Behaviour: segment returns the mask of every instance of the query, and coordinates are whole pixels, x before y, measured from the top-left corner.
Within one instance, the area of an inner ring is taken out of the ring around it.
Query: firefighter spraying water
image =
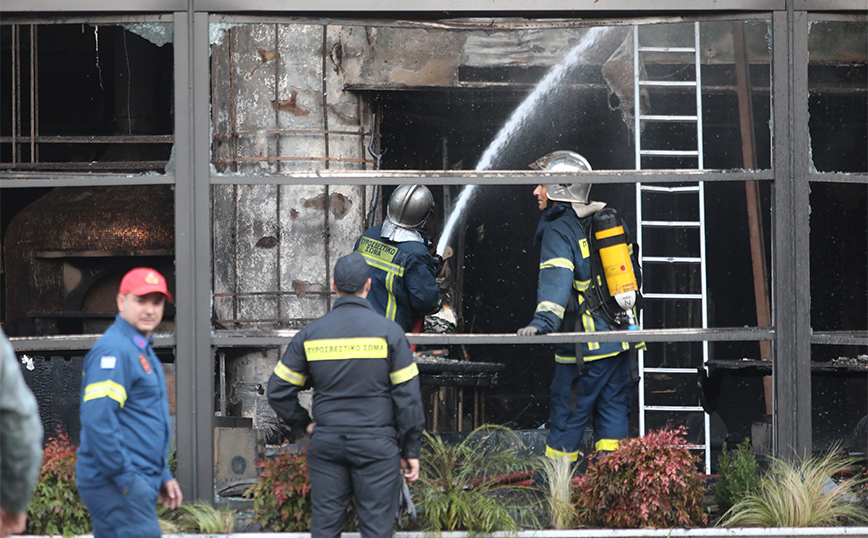
[[[420,332],[424,316],[435,313],[441,308],[443,301],[436,278],[443,265],[443,257],[430,254],[430,242],[424,225],[434,206],[434,199],[429,189],[422,185],[401,185],[391,194],[386,210],[386,217],[382,224],[368,229],[356,242],[355,250],[361,253],[369,265],[372,287],[368,299],[375,311],[396,322],[407,332]]]

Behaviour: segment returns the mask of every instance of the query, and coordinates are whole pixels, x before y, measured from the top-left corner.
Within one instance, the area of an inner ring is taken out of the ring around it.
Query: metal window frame
[[[775,450],[783,457],[808,454],[811,446],[810,335],[810,292],[808,286],[798,286],[799,282],[808,283],[810,277],[808,264],[798,262],[808,259],[808,183],[802,179],[807,169],[807,31],[806,12],[795,12],[791,5],[786,11],[773,13],[773,29],[772,62],[774,135],[773,166],[775,171],[772,282],[774,299],[772,305],[776,332],[775,351],[773,358],[773,390],[774,398],[773,433]],[[795,299],[787,301],[782,299],[791,296]]]
[[[208,28],[211,14],[263,12],[283,15],[321,13],[372,13],[411,16],[422,13],[460,15],[464,13],[527,13],[527,4],[516,0],[465,0],[433,1],[411,5],[391,0],[326,0],[315,5],[298,1],[265,0],[253,6],[243,0],[135,0],[119,4],[108,0],[79,0],[72,11],[65,0],[5,0],[1,17],[58,17],[60,23],[94,19],[81,13],[97,13],[108,21],[151,18],[155,12],[172,17],[175,25],[176,174],[150,177],[107,174],[0,173],[0,189],[13,188],[161,184],[175,184],[176,267],[178,316],[175,336],[158,338],[157,346],[176,346],[178,385],[190,389],[177,393],[179,479],[187,498],[213,500],[213,357],[216,347],[284,345],[293,332],[262,338],[210,332],[211,281],[195,275],[210,274],[210,188],[220,184],[411,184],[424,177],[448,185],[477,184],[537,185],[540,175],[527,173],[339,173],[257,177],[210,175],[210,97]],[[534,5],[534,13],[604,16],[621,13],[683,13],[700,17],[730,10],[735,18],[757,13],[771,13],[773,34],[772,89],[774,126],[773,169],[748,172],[702,172],[702,181],[773,181],[773,302],[775,327],[642,331],[642,335],[616,334],[594,336],[598,339],[661,341],[775,341],[775,396],[774,448],[784,457],[808,453],[811,447],[810,344],[868,344],[868,333],[834,332],[811,335],[809,282],[808,249],[809,182],[868,183],[868,175],[810,172],[807,95],[808,23],[810,13],[865,13],[863,0],[625,0],[615,10],[592,1],[542,0]],[[410,342],[428,344],[537,344],[539,339],[500,334],[411,335]],[[677,182],[693,179],[690,172],[603,171],[589,178],[598,183]],[[98,336],[84,335],[63,339],[39,338],[15,339],[16,350],[88,349]],[[550,343],[584,341],[589,337],[579,332],[549,336]]]
[[[315,3],[298,0],[261,0],[253,4],[246,0],[133,0],[120,3],[109,0],[78,0],[73,8],[63,0],[5,0],[3,12],[179,12],[183,11],[215,13],[226,12],[265,12],[286,13],[339,12],[418,13],[422,12],[441,13],[484,12],[529,12],[527,2],[520,0],[439,0],[428,2],[408,2],[400,0],[325,0]],[[533,5],[533,12],[596,13],[631,12],[713,11],[779,11],[787,9],[785,0],[621,0],[616,7],[593,0],[540,0]],[[865,9],[855,5],[861,0],[800,0],[811,5],[828,4],[850,6],[849,9]]]
[[[209,175],[210,159],[210,57],[208,14],[187,12],[175,14],[175,34],[176,148],[175,222],[176,248],[176,366],[177,386],[190,389],[176,392],[176,403],[178,480],[188,498],[214,500],[214,351],[211,345],[210,305],[211,301],[211,280],[200,275],[209,275],[211,270],[210,193]]]

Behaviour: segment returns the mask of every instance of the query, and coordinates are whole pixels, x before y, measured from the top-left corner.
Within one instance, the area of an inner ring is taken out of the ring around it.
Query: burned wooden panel
[[[272,50],[276,43],[276,28],[272,25],[252,25],[233,30],[230,42],[233,47],[231,60],[235,70],[230,74],[234,82],[232,95],[234,99],[234,132],[243,134],[236,135],[238,156],[241,160],[237,164],[238,171],[244,173],[272,173],[278,171],[278,162],[266,158],[278,155],[278,141],[273,132],[278,126],[278,114],[271,103],[279,98],[274,82],[277,65],[274,61],[263,62],[259,50]]]
[[[344,186],[331,186],[329,200],[329,232],[333,239],[330,243],[328,256],[332,261],[332,265],[339,257],[351,253],[356,241],[364,227],[363,197],[365,192],[363,188]]]
[[[275,428],[280,421],[267,402],[266,389],[268,380],[281,355],[280,350],[275,348],[267,349],[243,349],[226,350],[226,377],[225,381],[227,386],[226,405],[228,416],[240,416],[252,418],[254,428],[267,430]]]

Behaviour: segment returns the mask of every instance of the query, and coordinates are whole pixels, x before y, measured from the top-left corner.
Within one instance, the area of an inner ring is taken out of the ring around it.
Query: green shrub
[[[728,510],[739,500],[752,493],[756,493],[760,488],[760,474],[755,456],[752,452],[749,439],[745,438],[738,446],[734,459],[731,457],[726,442],[723,446],[723,451],[719,459],[719,469],[720,479],[715,488],[715,498],[721,511],[724,512]]]
[[[686,446],[684,427],[648,433],[645,437],[625,439],[616,451],[595,456],[589,463],[586,473],[579,481],[577,509],[580,521],[593,526],[615,528],[653,528],[690,527],[707,524],[707,516],[703,512],[701,502],[705,490],[697,473],[698,458],[690,454]]]
[[[498,426],[483,426],[473,431],[459,444],[450,444],[426,432],[420,463],[420,479],[411,486],[420,517],[420,526],[427,531],[437,532],[463,530],[473,533],[489,533],[495,531],[516,531],[522,526],[540,527],[535,512],[540,506],[538,495],[529,488],[503,480],[504,476],[519,471],[526,471],[532,468],[531,462],[521,454],[525,446],[513,432]]]
[[[32,499],[28,507],[27,530],[28,534],[69,536],[92,533],[92,525],[90,515],[78,494],[75,482],[76,447],[70,444],[68,436],[59,432],[56,437],[48,442],[44,449],[42,466]]]
[[[722,517],[720,524],[726,527],[828,527],[849,524],[864,524],[868,522],[864,508],[855,503],[854,491],[865,481],[859,478],[850,478],[837,482],[832,482],[831,477],[850,470],[855,463],[854,459],[846,457],[837,448],[823,456],[795,462],[772,458],[771,468],[762,476],[760,488],[756,493],[749,494],[734,504]]]
[[[257,463],[263,469],[256,484],[244,493],[245,497],[254,499],[254,519],[260,522],[262,527],[277,532],[308,532],[311,526],[312,510],[309,480],[305,453],[295,453],[283,452],[273,459]]]

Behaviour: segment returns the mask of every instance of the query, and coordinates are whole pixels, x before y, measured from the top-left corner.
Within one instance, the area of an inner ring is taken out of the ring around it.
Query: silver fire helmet
[[[551,153],[539,159],[529,166],[533,169],[550,172],[588,172],[592,170],[591,166],[583,156],[575,152],[564,150],[560,150]],[[566,184],[547,184],[546,189],[547,197],[553,201],[570,202],[589,203],[590,183],[570,183]]]
[[[421,229],[434,206],[433,196],[429,189],[422,185],[401,185],[394,191],[389,200],[387,208],[387,219],[401,227],[411,229]]]

